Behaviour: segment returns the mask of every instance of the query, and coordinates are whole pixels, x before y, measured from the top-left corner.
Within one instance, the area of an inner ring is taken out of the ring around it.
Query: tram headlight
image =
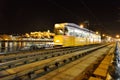
[[[61,41],[59,40],[54,41],[57,42],[57,43]]]

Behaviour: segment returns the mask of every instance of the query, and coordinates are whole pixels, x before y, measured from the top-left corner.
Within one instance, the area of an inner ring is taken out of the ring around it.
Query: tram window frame
[[[66,26],[64,29],[64,35],[68,35],[68,28]]]
[[[74,28],[67,26],[68,32],[69,37],[70,36],[74,36]]]

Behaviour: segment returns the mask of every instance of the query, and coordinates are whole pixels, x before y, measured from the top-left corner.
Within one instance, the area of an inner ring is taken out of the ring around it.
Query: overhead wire
[[[96,21],[103,26],[104,26],[102,23],[96,16],[93,12],[87,5],[83,0],[80,0],[83,5],[88,11],[91,15],[92,16],[93,16]]]
[[[68,14],[77,19],[79,18],[79,19],[83,17],[81,16],[80,16],[74,12],[67,8],[62,5],[62,6],[55,1],[51,0],[47,0],[50,2],[54,5],[62,9],[68,13],[70,13]]]
[[[83,0],[80,0],[83,5],[88,11],[91,15],[92,16],[93,16],[97,23],[95,23],[101,27],[100,32],[101,33],[103,33],[104,30],[106,32],[104,28],[104,25],[93,12],[87,5]]]
[[[80,19],[83,17],[79,15],[67,8],[62,5],[62,6],[55,1],[53,0],[48,0],[49,2],[58,7],[64,10],[69,13],[69,14],[77,19],[79,18]],[[87,5],[83,0],[80,0],[81,4],[85,7],[90,15],[94,17],[95,21],[98,22],[96,23],[101,25],[101,27],[105,27],[104,26],[102,23],[102,22],[99,21],[99,20],[93,12]]]

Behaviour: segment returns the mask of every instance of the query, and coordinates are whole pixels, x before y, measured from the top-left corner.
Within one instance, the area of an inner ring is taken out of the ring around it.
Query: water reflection
[[[0,41],[0,54],[5,53],[14,52],[23,50],[28,49],[32,46],[33,48],[33,45],[39,48],[44,47],[45,47],[45,45],[52,42],[53,43],[51,40],[49,41],[50,40],[46,41],[47,40],[43,41],[45,40],[35,41],[36,40],[30,41],[26,41],[22,40],[24,41]]]
[[[19,51],[24,48],[28,48],[32,45],[39,44],[46,44],[46,42],[37,42],[33,41],[35,42],[31,41],[26,42],[28,41],[23,42],[25,41],[0,41],[0,54],[5,53],[14,52]]]

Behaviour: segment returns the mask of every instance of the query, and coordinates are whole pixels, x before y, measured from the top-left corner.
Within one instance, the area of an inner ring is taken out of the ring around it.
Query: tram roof
[[[68,26],[77,28],[88,32],[95,33],[94,31],[84,28],[82,28],[78,25],[73,23],[68,23],[65,25],[69,25]]]
[[[95,32],[91,30],[84,28],[80,28],[80,26],[74,23],[59,23],[54,25],[56,26],[54,27],[62,27],[62,28],[66,26],[64,25],[68,26],[80,29],[84,31],[89,32],[95,34]]]

